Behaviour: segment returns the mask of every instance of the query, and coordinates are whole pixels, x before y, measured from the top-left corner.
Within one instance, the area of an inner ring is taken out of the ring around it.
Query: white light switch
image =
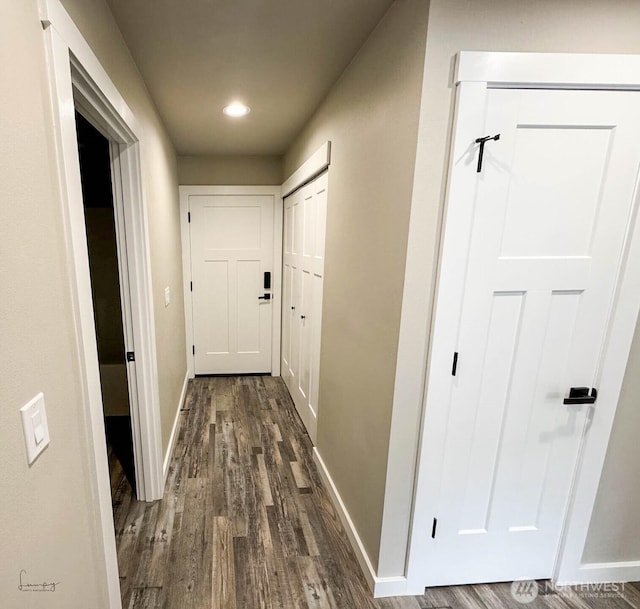
[[[50,441],[45,408],[44,394],[40,393],[20,409],[29,465],[33,462],[49,443]]]
[[[36,445],[39,446],[44,439],[44,429],[42,423],[42,414],[39,410],[31,416],[32,422],[33,432]]]
[[[170,287],[166,287],[164,291],[165,308],[166,307],[168,307],[170,303]]]

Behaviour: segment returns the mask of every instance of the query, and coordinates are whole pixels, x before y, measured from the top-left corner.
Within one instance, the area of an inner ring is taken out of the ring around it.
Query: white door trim
[[[429,546],[423,537],[433,516],[431,508],[437,493],[434,488],[440,468],[442,422],[434,405],[442,401],[448,389],[450,358],[453,351],[456,314],[462,298],[463,266],[470,228],[469,207],[463,204],[473,184],[459,181],[451,164],[447,191],[443,239],[438,273],[439,279],[431,338],[425,341],[424,335],[414,330],[429,327],[425,312],[412,305],[415,300],[424,301],[424,287],[418,282],[424,272],[419,259],[421,248],[420,214],[412,215],[408,247],[401,327],[405,329],[400,338],[390,447],[398,446],[400,433],[407,423],[400,415],[405,397],[415,395],[428,379],[420,444],[416,449],[418,461],[406,575],[407,581],[406,593],[417,594],[425,587],[425,577],[419,570]],[[618,286],[617,299],[601,371],[600,396],[616,396],[616,399],[600,400],[594,414],[597,425],[593,426],[583,447],[581,463],[577,471],[554,578],[558,583],[609,581],[613,572],[618,578],[633,579],[640,577],[640,565],[633,563],[614,565],[582,564],[581,560],[623,378],[640,305],[640,223],[636,222],[637,196],[635,210],[630,222]],[[477,135],[478,113],[483,109],[487,86],[635,90],[640,90],[640,56],[495,53],[463,53],[459,54],[454,83],[458,84],[454,144],[450,159],[459,158]],[[415,357],[420,361],[429,349],[430,356],[425,375],[415,379]],[[417,157],[428,143],[421,133]],[[391,525],[383,526],[383,539],[391,533]],[[400,384],[398,380],[410,378],[412,382]],[[413,334],[407,333],[406,328],[414,328]],[[422,202],[413,201],[414,207]]]
[[[515,88],[521,85],[530,88],[592,89],[615,90],[640,90],[640,55],[578,54],[485,52],[463,52],[458,53],[456,71],[454,80],[455,84],[463,82],[481,82],[493,87],[502,87]]]
[[[186,358],[189,378],[195,378],[195,360],[192,348],[194,344],[193,325],[193,304],[191,288],[192,275],[191,258],[191,244],[189,226],[189,195],[263,195],[272,196],[274,200],[274,218],[273,235],[274,241],[272,283],[273,300],[277,303],[273,308],[272,331],[272,343],[271,372],[272,376],[280,376],[280,371],[282,274],[282,246],[283,224],[283,206],[280,186],[251,186],[179,185],[183,279],[183,287],[185,314],[186,350]]]
[[[76,26],[58,0],[40,0],[40,13],[48,62],[51,109],[54,122],[55,151],[67,242],[68,269],[72,287],[71,294],[79,360],[81,389],[86,410],[86,430],[90,456],[91,488],[94,504],[95,527],[100,533],[100,552],[104,557],[105,593],[109,609],[121,609],[120,591],[97,352],[75,122],[76,105],[114,143],[111,148],[114,169],[120,169],[122,183],[115,200],[126,223],[127,252],[131,299],[131,314],[136,353],[136,386],[138,398],[138,411],[132,410],[132,424],[138,426],[137,469],[141,470],[143,484],[138,489],[139,498],[149,501],[161,498],[163,487],[157,368],[146,204],[141,177],[140,151],[141,127]]]
[[[331,141],[326,141],[289,176],[281,186],[282,197],[283,199],[291,194],[296,190],[306,183],[310,181],[329,167],[331,160]]]

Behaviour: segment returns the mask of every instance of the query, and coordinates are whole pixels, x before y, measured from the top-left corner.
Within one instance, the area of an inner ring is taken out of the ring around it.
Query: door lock
[[[257,298],[260,300],[264,300],[268,301],[271,300],[271,295],[272,294],[266,293],[262,296]]]
[[[564,399],[563,404],[594,404],[597,398],[597,389],[591,388],[590,393],[588,387],[570,387],[569,397]]]

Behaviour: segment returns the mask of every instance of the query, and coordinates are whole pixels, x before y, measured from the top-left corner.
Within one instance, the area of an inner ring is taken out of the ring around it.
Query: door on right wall
[[[609,325],[626,234],[632,212],[640,159],[640,94],[630,92],[489,89],[485,125],[478,124],[478,136],[500,134],[500,139],[486,143],[482,171],[478,178],[473,221],[457,347],[459,353],[448,406],[439,502],[434,508],[433,548],[429,579],[441,585],[548,578],[552,576],[581,445],[588,428],[588,418]]]
[[[326,172],[284,199],[283,293],[281,374],[288,388],[298,412],[314,444],[316,443],[318,408],[321,326],[324,271],[324,261],[328,174]]]

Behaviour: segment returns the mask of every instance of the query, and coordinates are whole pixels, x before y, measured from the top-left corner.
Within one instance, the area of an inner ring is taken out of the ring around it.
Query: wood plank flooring
[[[640,609],[640,591],[632,584],[608,598],[592,598],[580,593],[541,594],[531,603],[523,606],[512,598],[508,584],[430,588],[423,597],[372,599],[335,510],[313,463],[310,442],[281,379],[263,376],[197,378],[190,383],[163,501],[148,504],[136,501],[124,475],[113,472],[113,501],[123,609],[485,609],[529,607],[533,609]]]

